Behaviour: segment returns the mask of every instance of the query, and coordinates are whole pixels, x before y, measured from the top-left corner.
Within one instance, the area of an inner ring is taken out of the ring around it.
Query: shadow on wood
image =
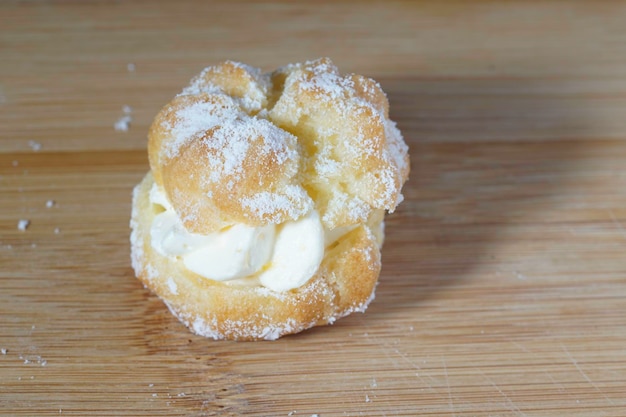
[[[386,240],[383,252],[383,267],[376,299],[366,314],[366,321],[386,320],[398,310],[415,308],[416,304],[437,302],[439,293],[453,287],[463,287],[473,274],[489,273],[489,265],[507,260],[496,259],[502,238],[512,224],[553,220],[561,197],[575,185],[577,168],[588,155],[582,151],[579,139],[593,139],[598,121],[584,96],[584,82],[574,90],[564,81],[460,79],[429,79],[408,78],[382,81],[391,103],[391,115],[398,123],[411,149],[411,176],[404,189],[405,200],[394,214],[387,216]]]

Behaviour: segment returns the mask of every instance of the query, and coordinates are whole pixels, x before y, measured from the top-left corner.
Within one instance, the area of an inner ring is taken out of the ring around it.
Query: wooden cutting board
[[[623,2],[262,2],[8,2],[0,6],[0,416],[105,416],[622,416],[626,415],[626,6]],[[383,269],[375,300],[367,312],[275,342],[251,343],[216,342],[192,335],[134,278],[129,262],[130,191],[147,170],[146,133],[154,114],[199,70],[224,59],[239,60],[265,69],[320,56],[330,56],[343,71],[363,73],[379,80],[391,100],[391,111],[411,148],[412,171],[401,207],[388,217]],[[114,124],[125,115],[124,105],[131,119],[129,131],[115,131]],[[20,219],[30,221],[26,231],[17,230]]]

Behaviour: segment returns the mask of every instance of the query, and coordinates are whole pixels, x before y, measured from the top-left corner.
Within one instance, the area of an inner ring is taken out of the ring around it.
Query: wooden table
[[[218,416],[625,416],[626,410],[626,8],[625,2],[311,2],[29,2],[7,1],[0,8],[0,416]],[[363,73],[379,80],[391,100],[391,112],[411,147],[412,175],[405,189],[406,202],[388,219],[383,269],[376,299],[366,313],[274,342],[252,343],[216,342],[192,335],[135,279],[129,264],[130,191],[147,170],[146,133],[155,113],[203,67],[230,58],[267,69],[319,56],[330,56],[343,71]],[[125,115],[123,106],[131,106],[129,131],[115,131],[114,123]],[[25,231],[17,230],[20,219],[31,221]]]

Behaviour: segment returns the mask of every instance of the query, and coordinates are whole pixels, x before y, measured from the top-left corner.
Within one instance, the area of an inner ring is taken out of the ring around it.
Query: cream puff
[[[389,119],[387,98],[377,82],[356,74],[342,75],[328,58],[288,65],[270,73],[231,60],[205,69],[158,113],[150,128],[148,148],[150,171],[134,190],[131,221],[131,262],[138,278],[164,301],[173,314],[196,334],[216,339],[245,340],[272,340],[319,325],[330,324],[351,312],[363,312],[373,298],[381,265],[380,248],[384,240],[384,211],[392,212],[402,200],[401,189],[409,174],[408,148],[394,122]]]

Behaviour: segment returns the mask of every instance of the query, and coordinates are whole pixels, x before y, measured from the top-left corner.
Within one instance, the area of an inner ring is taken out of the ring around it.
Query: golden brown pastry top
[[[236,223],[258,226],[298,219],[313,208],[317,209],[327,229],[361,223],[382,210],[393,211],[402,198],[400,191],[409,174],[407,148],[398,129],[388,116],[388,101],[379,84],[368,78],[353,74],[342,76],[328,58],[290,65],[264,75],[258,69],[230,61],[205,69],[177,96],[160,111],[149,130],[149,159],[155,182],[164,189],[172,205],[190,232],[206,234]]]

